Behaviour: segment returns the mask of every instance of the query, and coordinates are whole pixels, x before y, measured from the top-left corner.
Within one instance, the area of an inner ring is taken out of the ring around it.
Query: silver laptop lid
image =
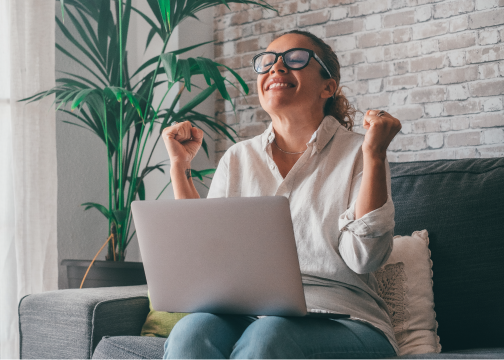
[[[256,315],[302,316],[307,313],[288,199],[282,196],[140,201],[132,202],[132,210],[153,308],[159,311],[180,312],[202,312]]]

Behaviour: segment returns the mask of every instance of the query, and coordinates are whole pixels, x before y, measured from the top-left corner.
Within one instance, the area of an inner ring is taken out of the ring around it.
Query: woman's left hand
[[[365,115],[363,121],[363,127],[367,130],[364,141],[362,145],[362,150],[364,154],[385,159],[386,155],[386,151],[390,143],[395,136],[402,128],[400,121],[386,112],[382,111],[382,115],[378,116],[381,110],[368,110]]]

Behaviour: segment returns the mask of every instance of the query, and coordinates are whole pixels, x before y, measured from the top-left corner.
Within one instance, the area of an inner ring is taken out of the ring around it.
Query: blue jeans
[[[396,353],[386,337],[374,328],[361,322],[347,319],[332,320],[320,318],[306,318],[270,316],[258,319],[254,317],[239,315],[218,315],[207,313],[194,313],[184,317],[176,324],[165,343],[164,359],[173,358],[254,358],[258,359],[279,358],[313,358],[317,359],[326,358],[379,358],[396,356]]]

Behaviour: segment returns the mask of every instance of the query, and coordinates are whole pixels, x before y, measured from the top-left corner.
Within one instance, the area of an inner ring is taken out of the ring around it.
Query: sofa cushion
[[[435,309],[439,326],[438,331],[444,351],[474,348],[504,347],[502,328],[504,321],[504,307],[501,302],[504,295],[504,218],[504,158],[484,159],[441,160],[436,161],[405,163],[391,163],[392,195],[395,206],[395,234],[404,235],[419,229],[427,229],[429,233],[431,256],[433,263],[433,286]]]
[[[148,312],[147,285],[141,286],[113,287],[78,289],[69,289],[44,292],[25,296],[19,303],[20,354],[22,359],[31,358],[39,359],[44,358],[82,358],[87,359],[91,357],[96,346],[104,335],[139,335],[143,323]]]
[[[104,336],[98,345],[93,355],[92,359],[162,359],[164,352],[164,344],[166,338],[145,337],[135,336],[118,336],[112,337]],[[449,352],[406,355],[392,358],[395,359],[470,359],[481,358],[500,359],[504,358],[504,348],[486,348],[482,349],[473,349],[454,351]]]
[[[131,336],[116,336],[112,337],[104,336],[93,353],[93,359],[162,359],[164,352],[164,343],[167,338],[157,337]]]

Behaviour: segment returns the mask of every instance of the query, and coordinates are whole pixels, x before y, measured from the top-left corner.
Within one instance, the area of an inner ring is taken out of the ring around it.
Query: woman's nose
[[[280,72],[286,73],[288,70],[285,66],[283,62],[283,57],[281,56],[279,56],[276,62],[271,68],[269,72],[271,73]]]

